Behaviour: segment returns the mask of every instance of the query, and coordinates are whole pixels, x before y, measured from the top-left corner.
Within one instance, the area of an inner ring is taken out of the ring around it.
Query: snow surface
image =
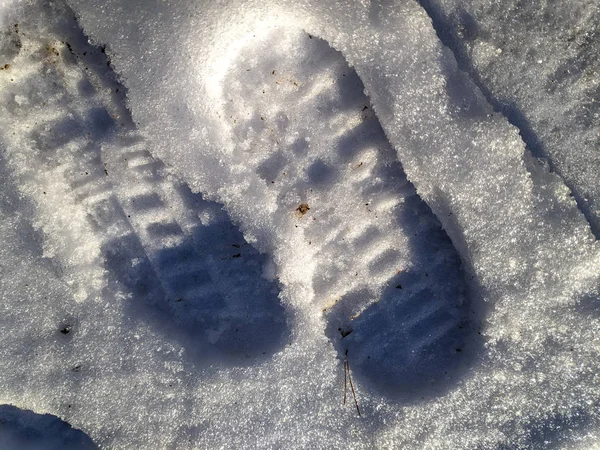
[[[523,138],[534,155],[542,159],[565,180],[590,223],[596,237],[600,236],[600,220],[599,187],[595,177],[600,158],[598,148],[598,103],[600,95],[600,82],[596,43],[600,30],[600,5],[594,1],[560,2],[511,2],[498,5],[491,2],[468,2],[449,0],[421,0],[422,5],[430,11],[437,23],[442,39],[455,50],[464,69],[471,72],[485,92],[488,99],[514,124],[520,128]]]
[[[597,23],[592,2],[555,2],[540,9],[516,2],[500,10],[495,2],[450,0],[394,1],[103,1],[69,0],[70,7],[60,2],[14,1],[3,4],[0,85],[0,181],[2,348],[1,391],[3,435],[12,447],[38,439],[58,449],[85,435],[39,413],[54,414],[85,433],[97,446],[111,448],[593,448],[598,442],[600,392],[596,370],[599,353],[597,220],[597,122],[593,117],[596,43],[589,37],[572,56],[560,36],[591,36]],[[344,359],[348,360],[361,413],[344,404]],[[566,63],[569,76],[556,81],[550,96],[541,77]],[[515,53],[506,52],[510,36]]]

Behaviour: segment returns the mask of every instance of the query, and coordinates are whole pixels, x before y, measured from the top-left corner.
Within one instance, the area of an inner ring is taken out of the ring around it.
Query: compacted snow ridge
[[[596,236],[600,234],[600,226],[597,184],[595,180],[599,158],[598,146],[599,88],[597,53],[594,43],[600,31],[599,5],[593,1],[563,2],[511,2],[500,6],[485,2],[465,2],[453,0],[420,0],[421,5],[427,10],[442,41],[452,49],[462,69],[466,70],[496,110],[502,112],[513,125],[517,126],[523,139],[532,153],[560,175],[568,186]]]
[[[594,448],[600,443],[600,394],[597,365],[600,359],[598,209],[597,33],[599,8],[591,1],[490,2],[486,0],[356,1],[228,1],[8,0],[0,5],[0,316],[0,404],[0,447],[9,449],[120,448],[345,448],[483,449]]]

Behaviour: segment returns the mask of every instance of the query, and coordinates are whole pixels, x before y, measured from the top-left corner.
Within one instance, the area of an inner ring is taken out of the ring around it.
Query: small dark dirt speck
[[[232,255],[232,258],[237,258],[241,257],[241,253],[237,253],[239,254]]]
[[[303,203],[295,210],[298,212],[302,215],[306,214],[310,209],[309,205],[307,203]]]
[[[60,331],[62,334],[66,334],[65,335],[70,333],[71,329],[71,327],[70,326],[67,326],[63,327]]]
[[[340,333],[342,337],[342,339],[351,334],[353,330],[351,329],[346,329],[338,328],[338,330]]]
[[[395,287],[398,289],[402,289],[402,284],[401,286],[400,284]]]

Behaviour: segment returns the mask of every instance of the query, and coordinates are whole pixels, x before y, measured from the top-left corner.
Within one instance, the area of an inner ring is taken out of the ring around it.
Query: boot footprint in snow
[[[314,275],[311,281],[315,304],[326,315],[328,335],[343,359],[347,350],[354,370],[374,386],[404,398],[431,394],[448,379],[475,348],[467,338],[474,327],[469,320],[469,305],[459,256],[431,210],[419,197],[405,175],[392,147],[387,140],[356,72],[349,67],[344,58],[324,41],[300,31],[274,30],[271,35],[250,40],[223,80],[224,104],[223,116],[230,124],[234,160],[245,162],[248,170],[260,177],[276,199],[274,215],[290,217],[303,234],[305,244],[313,253]]]

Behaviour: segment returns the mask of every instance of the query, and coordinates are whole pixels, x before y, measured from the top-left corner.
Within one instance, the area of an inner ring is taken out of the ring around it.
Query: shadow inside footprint
[[[347,358],[357,379],[374,392],[404,403],[412,403],[443,395],[459,382],[462,374],[474,364],[482,349],[483,340],[479,334],[479,323],[485,315],[483,306],[471,301],[477,286],[473,280],[467,282],[460,257],[454,245],[427,204],[421,199],[407,178],[390,145],[368,99],[363,96],[359,103],[365,104],[363,121],[339,140],[337,150],[339,158],[346,163],[353,160],[367,149],[376,148],[379,157],[389,162],[380,166],[373,176],[385,181],[392,196],[403,197],[403,201],[392,209],[391,228],[396,227],[406,233],[410,265],[388,279],[381,291],[354,288],[326,309],[328,336],[337,348],[341,359]],[[384,274],[402,258],[397,249],[378,249],[379,255],[369,264],[369,273],[373,278]],[[361,192],[376,200],[382,190],[376,183],[372,189],[366,183]],[[378,236],[376,223],[364,234],[362,240]],[[361,240],[356,240],[354,252],[361,252]],[[364,89],[359,78],[355,91],[362,93]],[[397,187],[404,186],[405,192]]]
[[[206,213],[205,224],[200,223],[191,230],[187,239],[178,245],[159,249],[154,254],[146,255],[139,237],[133,233],[110,242],[105,246],[106,266],[118,282],[127,288],[131,296],[128,309],[128,316],[153,324],[156,329],[176,340],[185,347],[189,357],[196,363],[246,365],[269,357],[285,345],[287,334],[286,314],[278,299],[279,289],[277,284],[264,278],[261,273],[269,261],[245,241],[241,233],[217,204],[205,201],[201,195],[191,193],[185,184],[179,189],[191,208],[199,214]]]
[[[375,392],[404,403],[411,403],[442,395],[458,382],[461,374],[470,367],[482,348],[482,340],[478,333],[478,315],[472,310],[459,257],[441,226],[416,236],[411,241],[413,259],[411,268],[392,277],[378,299],[363,311],[353,316],[352,305],[360,304],[369,293],[359,291],[346,295],[327,311],[327,333],[343,360],[347,356],[355,377]],[[421,200],[420,209],[430,210]]]
[[[0,410],[0,449],[36,450],[85,450],[98,448],[88,436],[82,431],[72,428],[69,424],[50,414],[37,414],[32,411],[24,410],[8,405],[1,405]]]

